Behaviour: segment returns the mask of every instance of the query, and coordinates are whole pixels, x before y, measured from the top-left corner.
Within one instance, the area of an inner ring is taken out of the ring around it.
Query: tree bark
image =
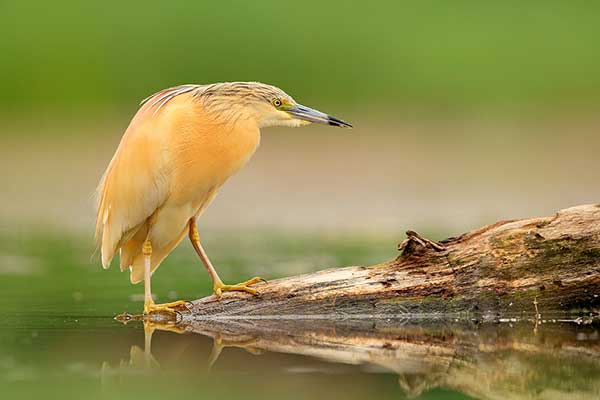
[[[280,279],[253,285],[261,293],[257,296],[236,292],[227,292],[220,301],[212,296],[190,302],[188,317],[209,319],[270,318],[328,318],[363,317],[370,318],[400,316],[406,318],[462,316],[497,319],[516,315],[545,313],[596,312],[600,307],[600,204],[579,206],[559,211],[555,216],[500,222],[437,243],[423,238],[414,232],[408,231],[406,240],[399,246],[401,253],[396,259],[373,266],[357,266],[326,270],[304,275]]]

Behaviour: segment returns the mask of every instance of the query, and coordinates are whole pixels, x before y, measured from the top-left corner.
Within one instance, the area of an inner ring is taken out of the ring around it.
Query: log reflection
[[[255,355],[267,352],[279,354],[284,358],[286,354],[301,355],[326,361],[325,367],[333,369],[338,365],[356,365],[364,373],[384,372],[397,374],[400,388],[410,397],[436,387],[452,389],[481,399],[532,399],[565,398],[600,399],[600,337],[597,323],[591,320],[566,323],[548,321],[538,325],[528,322],[478,324],[466,322],[418,322],[370,319],[362,320],[298,320],[240,319],[236,320],[188,320],[173,326],[165,326],[166,330],[202,335],[213,338],[214,346],[208,361],[210,365],[221,362],[228,355],[223,349],[229,346],[242,348]],[[151,335],[154,330],[162,328],[154,322],[153,329],[145,329],[146,335]]]

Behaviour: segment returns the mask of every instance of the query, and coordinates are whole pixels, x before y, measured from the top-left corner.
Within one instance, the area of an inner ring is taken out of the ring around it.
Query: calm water
[[[600,399],[600,333],[598,324],[585,319],[574,322],[549,321],[536,325],[530,322],[478,323],[468,320],[435,322],[400,320],[189,321],[182,325],[157,325],[134,320],[124,325],[113,318],[119,312],[141,310],[141,287],[129,285],[127,276],[114,269],[102,271],[91,257],[85,240],[44,235],[35,237],[5,238],[0,242],[0,390],[3,398],[88,398],[93,399],[191,397],[195,398],[298,399],[342,398],[495,399]],[[243,240],[216,238],[206,243],[225,278],[232,282],[258,273],[270,277],[338,265],[375,262],[393,257],[393,243],[363,238],[335,239],[263,235],[260,239]],[[176,252],[154,277],[154,290],[160,302],[175,298],[195,298],[210,292],[209,279],[187,248]]]

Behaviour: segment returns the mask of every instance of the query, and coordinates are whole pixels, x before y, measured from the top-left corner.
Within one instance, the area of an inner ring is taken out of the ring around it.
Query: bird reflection
[[[213,338],[213,346],[209,357],[208,364],[208,370],[210,371],[220,356],[223,349],[227,347],[234,347],[241,348],[245,350],[249,353],[255,355],[259,355],[264,352],[260,349],[252,346],[257,343],[257,338],[252,338],[235,340],[229,339],[224,339],[221,334],[216,334]]]
[[[157,330],[177,333],[182,334],[186,332],[184,328],[171,321],[165,322],[156,322],[148,319],[141,315],[120,314],[115,319],[125,325],[133,321],[136,323],[142,322],[144,334],[144,345],[143,349],[136,345],[131,345],[128,360],[121,359],[117,367],[111,367],[107,361],[103,362],[100,375],[102,383],[106,383],[110,377],[116,376],[120,378],[127,375],[154,372],[160,370],[160,364],[156,359],[152,353],[152,339],[154,334]]]
[[[122,377],[128,374],[155,373],[160,370],[160,365],[152,353],[152,337],[157,330],[186,335],[190,338],[210,337],[213,341],[211,350],[205,365],[209,372],[219,360],[226,347],[241,348],[254,355],[270,352],[269,362],[261,364],[262,368],[274,368],[283,378],[292,371],[318,371],[322,373],[392,373],[398,376],[399,389],[408,397],[415,397],[434,388],[446,388],[460,391],[482,399],[505,398],[543,399],[545,394],[530,391],[535,382],[543,382],[551,390],[562,395],[572,394],[573,387],[577,387],[577,397],[583,399],[597,399],[600,392],[599,382],[595,379],[600,373],[600,343],[597,324],[592,319],[584,326],[574,323],[539,323],[534,332],[530,323],[492,324],[473,325],[466,322],[450,323],[412,323],[404,321],[318,320],[236,319],[220,320],[184,319],[180,322],[147,320],[143,316],[120,318],[123,323],[144,323],[144,348],[131,346],[128,360],[122,361],[113,370],[106,362],[102,369],[102,381],[112,376]],[[200,370],[195,368],[180,369],[184,356],[169,348],[167,354],[176,359],[177,373],[190,373],[197,377]],[[290,355],[304,355],[302,368],[280,368],[291,361]],[[245,369],[246,363],[238,360],[232,367]],[[180,342],[188,347],[190,340]],[[196,357],[186,349],[187,356]],[[576,371],[588,371],[582,375]]]
[[[136,345],[132,345],[130,349],[128,361],[121,360],[119,364],[118,371],[122,373],[127,371],[132,372],[149,371],[158,370],[161,366],[152,353],[152,342],[153,336],[156,331],[163,331],[181,334],[188,333],[189,325],[184,324],[180,324],[175,321],[168,319],[158,321],[153,317],[140,315],[121,314],[114,318],[125,325],[131,322],[143,324],[144,338],[144,347],[143,349]],[[215,333],[213,337],[213,343],[211,351],[206,364],[208,372],[210,371],[219,358],[223,350],[228,347],[242,348],[252,355],[259,355],[264,352],[260,349],[252,345],[258,342],[255,337],[244,335],[225,338],[221,333]],[[103,376],[111,375],[111,366],[105,361],[102,366]]]

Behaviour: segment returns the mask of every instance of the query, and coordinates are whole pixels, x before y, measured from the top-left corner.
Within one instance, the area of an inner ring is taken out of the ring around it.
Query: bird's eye
[[[272,102],[273,106],[277,108],[281,106],[282,104],[281,100],[277,98],[273,99]]]

